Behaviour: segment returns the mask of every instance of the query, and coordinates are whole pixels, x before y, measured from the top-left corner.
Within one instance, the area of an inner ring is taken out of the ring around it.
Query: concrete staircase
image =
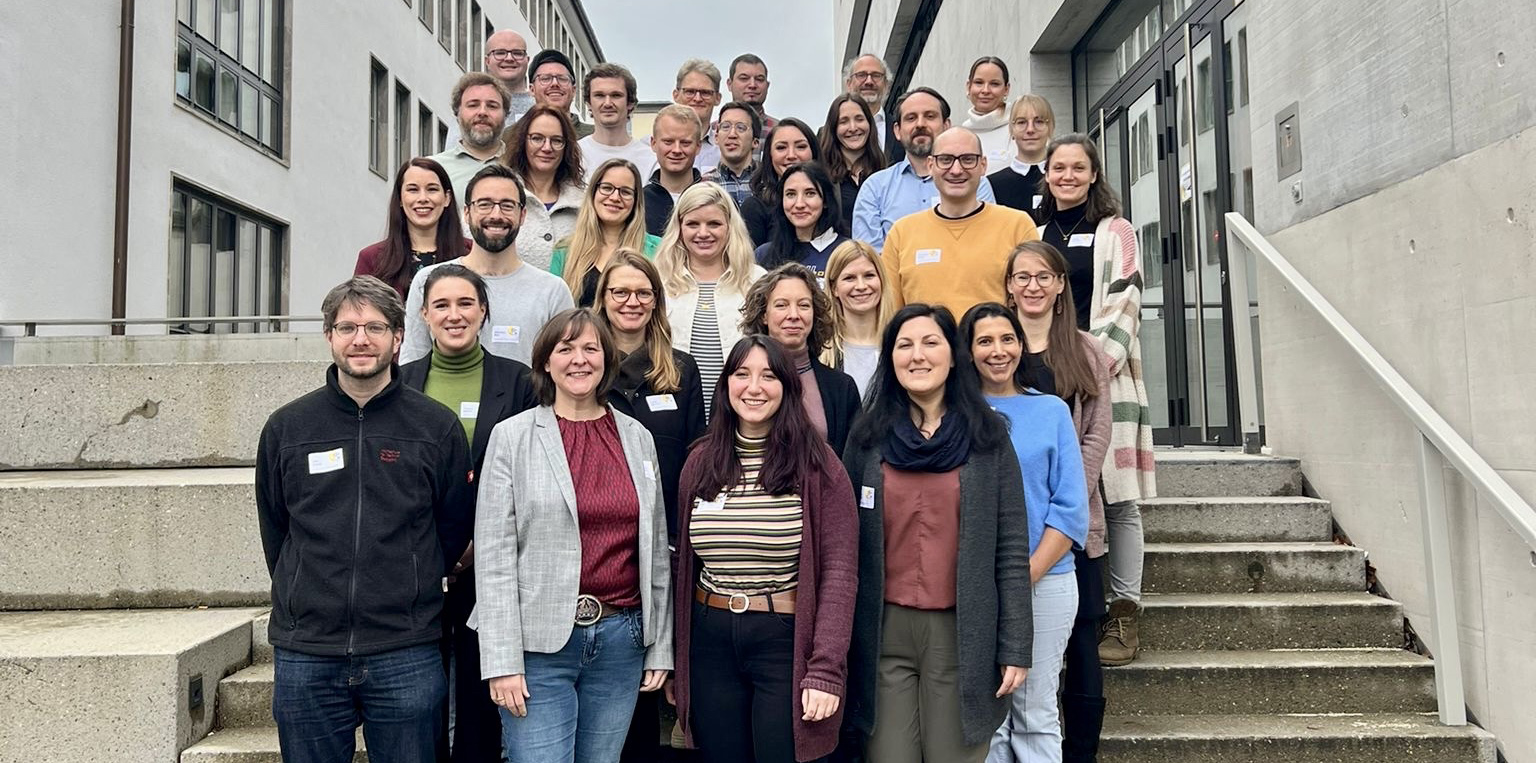
[[[1364,550],[1334,543],[1329,503],[1301,496],[1301,466],[1296,460],[1199,451],[1158,452],[1159,497],[1142,506],[1146,543],[1141,656],[1129,666],[1105,669],[1108,710],[1099,758],[1106,763],[1357,763],[1417,760],[1494,763],[1494,738],[1477,727],[1449,728],[1437,723],[1433,663],[1403,648],[1403,612],[1398,603],[1366,593]]]

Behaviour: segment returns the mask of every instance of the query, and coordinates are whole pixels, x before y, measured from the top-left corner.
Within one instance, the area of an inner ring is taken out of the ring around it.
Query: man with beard
[[[880,148],[889,152],[889,160],[894,162],[899,160],[896,142],[888,135],[894,125],[888,121],[883,111],[890,84],[887,68],[883,59],[871,53],[865,53],[851,61],[844,70],[845,88],[848,93],[864,100],[874,114],[874,122],[870,129],[877,135]]]
[[[390,750],[392,761],[433,762],[445,731],[447,681],[440,649],[443,579],[465,550],[472,534],[474,503],[469,445],[455,414],[438,402],[401,384],[392,359],[402,335],[404,310],[394,289],[372,276],[357,276],[331,290],[323,301],[324,331],[334,360],[323,387],[285,405],[270,416],[261,432],[256,459],[255,490],[259,527],[272,586],[269,637],[275,649],[273,715],[277,724],[282,760],[297,763],[352,761],[358,725],[369,749]]]
[[[928,173],[939,197],[935,208],[920,210],[897,221],[889,230],[881,256],[895,307],[914,302],[943,305],[959,316],[980,302],[1004,302],[1004,282],[1010,254],[1019,243],[1040,238],[1031,215],[978,198],[978,190],[985,177],[987,165],[979,137],[964,127],[947,129],[932,141],[932,151],[926,159]]]
[[[529,90],[529,79],[527,75],[529,60],[526,39],[514,30],[504,29],[494,33],[486,40],[483,71],[496,77],[508,91],[509,95],[506,104],[506,113],[502,129],[507,129],[534,105],[534,99]],[[452,145],[460,138],[460,129],[456,123],[449,126],[449,131],[445,144]]]
[[[448,173],[453,189],[454,196],[462,205],[467,182],[482,167],[496,162],[503,149],[501,138],[502,126],[506,120],[506,106],[510,95],[500,80],[485,72],[470,72],[461,77],[452,90],[452,104],[459,128],[459,140],[431,158],[438,162]]]
[[[757,113],[749,104],[733,101],[723,106],[719,113],[719,120],[714,126],[716,142],[719,148],[720,158],[718,165],[704,174],[703,180],[719,183],[729,194],[739,207],[751,194],[750,181],[757,167],[754,159],[759,141],[755,136],[761,132],[761,120]]]
[[[599,166],[610,159],[623,158],[636,165],[643,177],[649,177],[656,167],[656,155],[645,141],[631,137],[628,121],[637,104],[637,82],[629,70],[619,64],[603,63],[588,71],[583,84],[584,97],[595,124],[594,133],[579,140],[578,145],[589,183]]]
[[[593,134],[594,126],[581,121],[571,108],[575,93],[575,80],[574,69],[568,57],[555,49],[545,49],[533,57],[528,70],[530,88],[535,102],[539,104],[546,104],[570,114],[578,139]]]
[[[489,352],[527,364],[531,363],[533,341],[539,330],[556,313],[574,306],[572,294],[562,279],[539,268],[526,265],[516,251],[515,240],[523,218],[527,195],[509,168],[496,162],[483,168],[467,183],[464,212],[473,243],[470,253],[453,261],[479,274],[485,280],[489,298],[488,315],[480,330],[481,345]],[[399,352],[402,364],[427,356],[431,347],[430,332],[423,316],[423,285],[428,274],[441,263],[418,270],[407,293],[404,341]]]
[[[895,127],[895,136],[905,150],[905,157],[895,164],[870,175],[861,187],[855,204],[852,237],[868,243],[878,251],[884,244],[886,235],[896,221],[913,213],[934,208],[940,201],[931,176],[927,159],[933,152],[935,135],[950,128],[950,107],[938,92],[928,87],[918,87],[902,95],[897,104],[898,123]],[[977,193],[980,201],[993,202],[995,198],[989,182],[982,176]]]

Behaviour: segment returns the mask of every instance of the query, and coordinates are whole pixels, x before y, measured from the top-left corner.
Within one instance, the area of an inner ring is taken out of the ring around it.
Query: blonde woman
[[[886,276],[879,254],[869,244],[856,240],[850,240],[836,247],[828,259],[825,289],[832,298],[833,337],[821,354],[821,361],[829,367],[838,369],[852,377],[862,399],[878,365],[881,334],[897,309],[893,301],[887,298],[888,292]]]
[[[748,289],[766,271],[754,262],[754,248],[733,199],[719,184],[704,181],[685,190],[675,204],[657,252],[656,265],[663,281],[674,348],[692,355],[699,367],[706,411],[710,411],[715,383],[721,373],[728,350],[742,337],[738,325]]]
[[[600,272],[604,270],[620,248],[642,252],[648,258],[652,258],[661,239],[646,233],[642,194],[643,182],[638,168],[628,160],[617,158],[606,161],[597,168],[585,192],[585,197],[571,234],[557,242],[549,266],[550,272],[563,278],[580,308],[597,305],[597,284]]]

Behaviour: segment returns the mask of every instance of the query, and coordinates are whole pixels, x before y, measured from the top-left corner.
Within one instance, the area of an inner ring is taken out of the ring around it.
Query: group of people
[[[821,129],[766,114],[767,65],[750,53],[735,59],[725,80],[735,100],[719,106],[722,75],[709,61],[686,61],[647,146],[626,133],[637,86],[623,66],[599,64],[580,85],[595,124],[586,128],[569,113],[574,73],[558,51],[529,55],[517,34],[499,31],[488,43],[487,72],[466,74],[452,92],[459,142],[443,154],[409,160],[395,176],[385,239],[361,251],[353,278],[330,291],[321,308],[334,362],[323,387],[273,413],[258,445],[256,498],[273,595],[274,709],[285,761],[347,761],[361,724],[371,759],[481,761],[760,761],[1093,761],[1106,702],[1101,669],[1135,659],[1143,547],[1138,502],[1155,495],[1150,420],[1139,364],[1140,254],[1094,143],[1080,134],[1057,135],[1050,104],[1031,94],[1010,101],[1007,64],[986,56],[970,67],[970,113],[959,127],[939,92],[920,86],[898,97],[886,119],[887,68],[872,54],[851,61]]]

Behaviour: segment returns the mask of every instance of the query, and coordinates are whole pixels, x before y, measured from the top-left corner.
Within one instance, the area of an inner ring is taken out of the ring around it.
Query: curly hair
[[[813,357],[818,355],[832,339],[835,329],[832,301],[818,283],[817,275],[808,267],[798,262],[790,262],[777,267],[758,279],[748,290],[742,310],[743,317],[739,325],[743,335],[758,334],[769,335],[767,320],[768,303],[774,289],[781,281],[788,279],[798,279],[803,281],[810,292],[812,300],[812,323],[807,341],[807,348]]]

